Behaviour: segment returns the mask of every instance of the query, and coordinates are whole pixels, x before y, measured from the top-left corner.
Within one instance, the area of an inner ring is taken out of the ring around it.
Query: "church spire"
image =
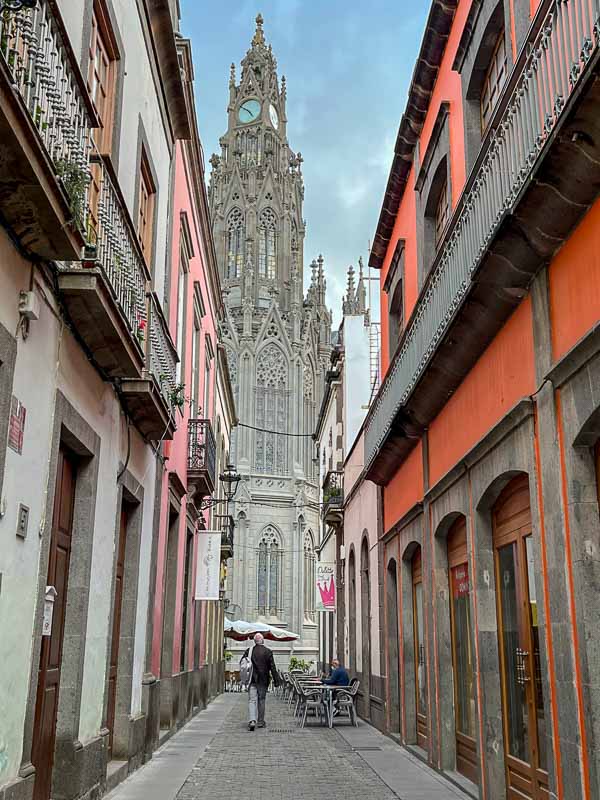
[[[358,261],[359,265],[359,279],[356,292],[357,309],[358,313],[364,313],[366,310],[366,289],[365,285],[363,261],[362,256],[360,256]]]

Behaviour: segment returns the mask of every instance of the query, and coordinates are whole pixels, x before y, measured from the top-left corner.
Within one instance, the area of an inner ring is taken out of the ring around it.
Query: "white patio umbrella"
[[[277,641],[292,641],[299,638],[298,634],[264,623],[258,622],[251,623],[242,620],[231,621],[225,617],[224,630],[224,635],[238,641],[243,641],[252,638],[258,632],[262,633],[266,640]]]

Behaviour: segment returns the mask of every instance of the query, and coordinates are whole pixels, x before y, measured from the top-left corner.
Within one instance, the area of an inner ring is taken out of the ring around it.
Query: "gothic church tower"
[[[287,141],[286,78],[277,79],[277,62],[263,32],[263,19],[259,14],[251,46],[242,62],[239,85],[232,63],[229,87],[228,130],[220,140],[221,154],[211,156],[212,171],[209,190],[215,244],[227,311],[223,335],[240,420],[231,456],[243,478],[235,500],[236,533],[234,558],[229,566],[228,594],[232,616],[252,621],[259,619],[296,631],[302,638],[292,646],[295,655],[317,661],[318,635],[314,581],[315,551],[319,536],[318,469],[311,437],[321,401],[331,346],[331,316],[325,305],[325,282],[322,257],[312,262],[311,282],[307,294],[303,294],[303,256],[305,225],[302,214],[304,191],[301,154],[292,152]],[[286,665],[291,645],[275,645],[279,663]]]

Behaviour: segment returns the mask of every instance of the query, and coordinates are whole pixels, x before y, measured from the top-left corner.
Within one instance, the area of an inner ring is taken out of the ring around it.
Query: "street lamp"
[[[23,9],[34,9],[37,4],[37,0],[0,0],[0,14],[6,11],[11,12],[17,12]]]
[[[224,472],[219,477],[224,486],[224,493],[228,504],[234,497],[237,491],[238,486],[241,480],[241,475],[237,472],[234,465],[228,464]]]

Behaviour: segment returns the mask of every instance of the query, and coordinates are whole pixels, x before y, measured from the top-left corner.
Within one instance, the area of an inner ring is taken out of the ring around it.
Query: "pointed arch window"
[[[260,215],[258,232],[259,256],[258,271],[260,277],[266,278],[272,280],[276,278],[277,246],[277,219],[273,211],[269,208],[262,210]]]
[[[264,616],[277,616],[281,607],[281,592],[282,554],[281,541],[277,531],[273,526],[267,526],[263,532],[258,545],[257,593],[258,599],[258,614]]]
[[[304,606],[305,618],[310,621],[314,621],[315,611],[315,558],[314,542],[312,532],[308,531],[305,536],[304,545]]]
[[[257,359],[256,410],[256,427],[260,429],[256,433],[255,468],[257,472],[273,474],[287,474],[287,448],[285,434],[278,431],[285,432],[288,418],[288,366],[284,354],[276,344],[272,343],[263,348]]]
[[[241,275],[244,257],[244,217],[240,209],[234,208],[229,215],[227,223],[227,271],[226,278],[233,279],[237,278]]]

